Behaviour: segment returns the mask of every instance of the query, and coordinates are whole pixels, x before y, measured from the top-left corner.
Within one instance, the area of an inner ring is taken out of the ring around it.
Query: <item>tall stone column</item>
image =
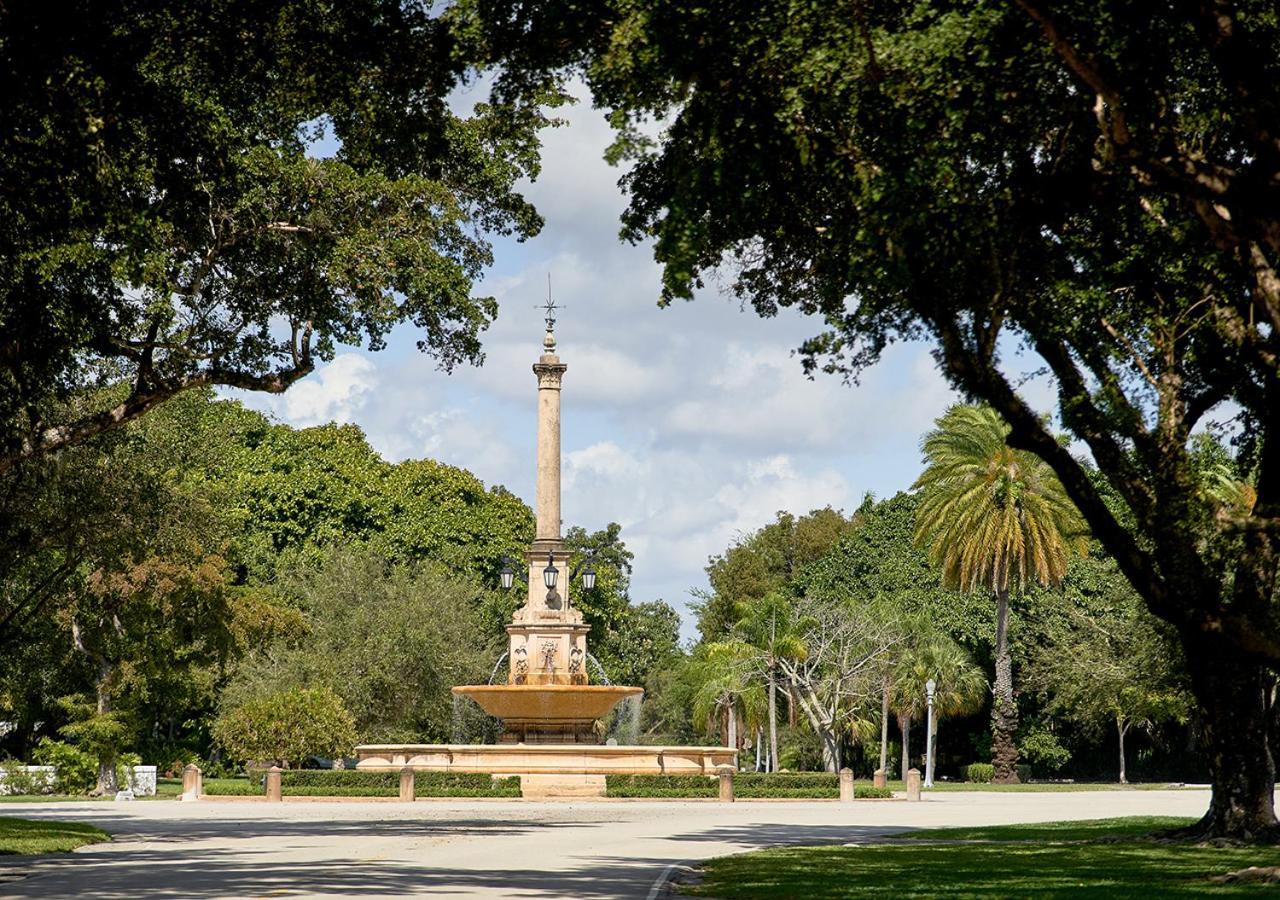
[[[536,541],[559,541],[561,537],[560,398],[563,375],[567,368],[555,353],[556,343],[553,332],[549,329],[544,339],[544,353],[532,368],[538,379],[538,409],[536,511]]]

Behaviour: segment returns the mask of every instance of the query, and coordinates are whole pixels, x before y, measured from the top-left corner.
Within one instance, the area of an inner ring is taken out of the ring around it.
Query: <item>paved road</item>
[[[245,801],[3,804],[0,814],[91,822],[115,834],[116,840],[57,857],[0,857],[0,896],[155,900],[159,898],[360,897],[650,898],[661,894],[661,881],[671,865],[770,845],[863,841],[911,827],[1010,823],[1142,814],[1200,815],[1208,804],[1204,791],[1117,791],[1090,793],[940,793],[920,803],[860,801],[851,804],[796,802],[563,802],[421,801],[416,803],[287,801],[279,805]]]

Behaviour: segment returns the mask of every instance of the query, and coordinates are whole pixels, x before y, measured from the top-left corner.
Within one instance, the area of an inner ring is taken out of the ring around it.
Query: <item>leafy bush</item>
[[[1031,763],[1034,768],[1046,773],[1056,773],[1070,760],[1071,754],[1060,742],[1054,733],[1040,727],[1033,727],[1017,741],[1020,755]]]
[[[975,763],[968,765],[965,769],[965,776],[967,781],[973,783],[991,783],[994,777],[995,770],[993,765],[989,763]]]
[[[219,715],[213,726],[214,735],[233,757],[243,760],[272,761],[284,765],[299,763],[311,756],[338,757],[350,754],[355,742],[354,719],[340,698],[329,687],[315,689],[297,688],[252,699]]]
[[[78,747],[63,741],[53,740],[47,737],[42,739],[32,753],[32,758],[37,764],[54,766],[57,770],[56,777],[57,788],[62,792],[70,794],[88,792],[96,785],[98,769],[96,758]]]
[[[202,789],[204,794],[218,796],[256,796],[264,793],[264,788],[261,782],[256,782],[250,778],[205,778],[202,782]]]
[[[855,785],[855,799],[890,799],[893,795],[892,791],[888,788],[881,788],[870,785]]]
[[[1019,780],[1024,783],[1032,781],[1033,775],[1033,767],[1028,764],[1020,764],[1016,766],[1016,770]]]

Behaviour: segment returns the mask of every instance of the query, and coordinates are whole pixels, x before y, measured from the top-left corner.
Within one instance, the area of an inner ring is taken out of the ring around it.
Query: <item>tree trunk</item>
[[[1128,726],[1126,721],[1123,716],[1117,716],[1116,721],[1119,743],[1119,784],[1127,784],[1125,745],[1125,737]]]
[[[824,766],[826,771],[834,773],[839,772],[840,762],[840,755],[838,743],[838,739],[830,729],[824,729],[820,734],[823,741],[823,748]]]
[[[761,729],[757,726],[755,738],[755,760],[754,771],[759,772],[762,770],[762,752],[763,738],[761,733]]]
[[[931,729],[925,776],[927,783],[933,784],[936,767],[936,758],[938,738],[939,718],[935,710],[933,714],[932,729]]]
[[[1018,751],[1014,740],[1018,724],[1018,714],[1014,694],[1010,648],[1008,644],[1008,622],[1009,600],[1007,587],[995,591],[997,613],[995,676],[992,716],[992,761],[994,768],[993,782],[1003,784],[1016,784],[1019,780],[1017,772]]]
[[[728,746],[736,750],[738,746],[737,717],[735,707],[731,700],[727,712],[728,719],[727,728]]]
[[[119,789],[116,773],[116,752],[104,748],[99,751],[98,774],[97,784],[92,794],[98,796],[110,796],[115,794]],[[97,702],[96,711],[99,716],[112,712],[112,700],[109,687],[109,680],[113,671],[113,666],[105,660],[99,663],[99,671],[96,686]]]
[[[902,738],[901,766],[900,777],[905,781],[907,773],[910,767],[909,738],[911,722],[911,715],[899,715],[898,720]]]
[[[887,774],[887,756],[890,708],[890,686],[887,678],[883,684],[882,703],[882,714],[880,748],[879,769]]]
[[[1192,689],[1202,714],[1203,737],[1208,757],[1213,791],[1209,812],[1187,832],[1202,837],[1227,837],[1240,840],[1277,839],[1278,831],[1274,802],[1275,770],[1268,743],[1267,673],[1261,665],[1247,661],[1222,640],[1200,634],[1183,637]]]
[[[768,718],[769,740],[769,756],[766,771],[775,772],[777,768],[778,744],[777,721],[777,671],[771,666],[768,675]]]

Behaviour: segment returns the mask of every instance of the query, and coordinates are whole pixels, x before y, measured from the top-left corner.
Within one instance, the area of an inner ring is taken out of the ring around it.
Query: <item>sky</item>
[[[561,360],[568,365],[562,396],[563,522],[594,530],[616,521],[635,556],[631,595],[635,603],[662,598],[682,612],[684,637],[692,636],[691,590],[707,587],[707,559],[786,510],[798,514],[827,505],[850,512],[868,491],[882,498],[909,487],[921,469],[919,438],[955,397],[923,345],[897,345],[853,387],[832,375],[807,379],[793,350],[822,324],[786,310],[775,319],[761,319],[732,299],[709,292],[696,301],[659,309],[659,271],[648,245],[625,245],[616,237],[625,200],[616,184],[621,172],[602,161],[611,134],[602,114],[586,101],[559,113],[569,124],[545,132],[543,172],[524,192],[547,220],[541,235],[524,243],[495,240],[495,264],[476,291],[499,299],[499,318],[484,335],[486,363],[445,375],[416,350],[412,327],[397,328],[382,352],[343,347],[335,358],[281,396],[227,392],[297,428],[333,421],[361,426],[374,448],[390,461],[428,456],[470,470],[488,485],[502,484],[533,506],[536,381],[530,368],[541,351],[548,272],[556,302],[562,306],[556,330]]]

